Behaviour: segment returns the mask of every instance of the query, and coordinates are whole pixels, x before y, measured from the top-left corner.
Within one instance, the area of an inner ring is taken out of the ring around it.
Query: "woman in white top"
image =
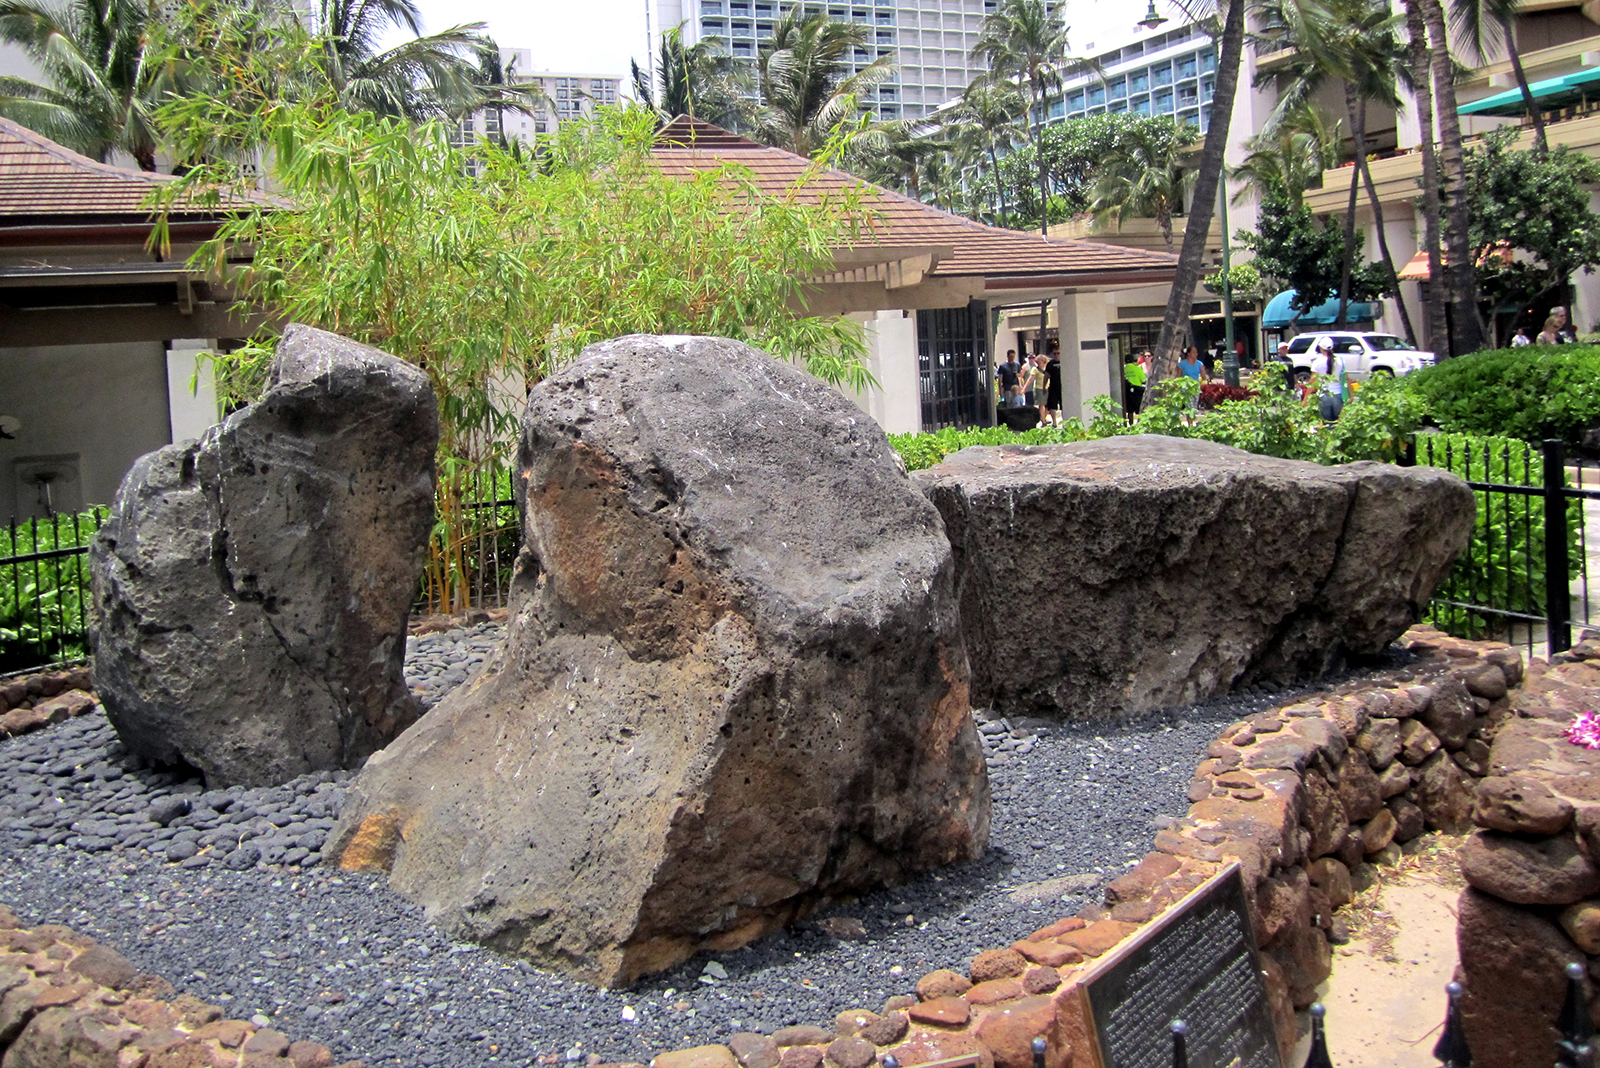
[[[1330,423],[1338,420],[1342,412],[1344,401],[1346,362],[1344,356],[1335,354],[1331,337],[1319,336],[1314,344],[1316,355],[1311,362],[1312,373],[1325,377],[1319,388],[1319,413],[1324,421]]]

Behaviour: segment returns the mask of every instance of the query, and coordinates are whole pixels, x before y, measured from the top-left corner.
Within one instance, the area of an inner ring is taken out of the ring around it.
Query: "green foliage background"
[[[80,553],[0,566],[0,672],[30,667],[39,662],[39,650],[58,660],[79,659],[89,652],[80,636],[92,605],[87,558]],[[77,515],[63,514],[15,526],[0,526],[0,559],[66,550],[89,545],[105,516],[104,510],[97,509]]]
[[[1535,346],[1484,351],[1448,360],[1403,377],[1404,387],[1425,405],[1428,413],[1441,429],[1454,433],[1504,436],[1530,442],[1559,437],[1571,447],[1579,445],[1585,430],[1600,426],[1600,346],[1581,345]]]

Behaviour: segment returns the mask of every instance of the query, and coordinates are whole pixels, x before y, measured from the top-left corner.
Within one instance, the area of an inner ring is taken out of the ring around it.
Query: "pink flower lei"
[[[1566,738],[1570,743],[1592,749],[1600,749],[1600,712],[1586,711],[1577,714],[1566,730]]]

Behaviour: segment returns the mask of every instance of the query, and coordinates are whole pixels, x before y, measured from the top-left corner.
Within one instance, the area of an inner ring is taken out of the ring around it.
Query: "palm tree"
[[[141,169],[154,171],[157,142],[153,113],[166,88],[165,72],[149,53],[154,8],[140,0],[0,0],[0,41],[18,45],[43,72],[44,85],[15,77],[0,77],[0,114],[103,163],[119,150],[131,155]]]
[[[1426,26],[1420,0],[1405,0],[1408,37],[1408,53],[1418,114],[1422,168],[1422,202],[1424,250],[1429,260],[1429,299],[1423,301],[1427,318],[1429,346],[1437,352],[1446,352],[1448,341],[1447,300],[1449,288],[1443,269],[1440,244],[1442,207],[1438,177],[1439,170],[1434,135],[1430,57]]]
[[[1330,124],[1319,109],[1308,102],[1288,110],[1278,122],[1245,143],[1249,153],[1231,173],[1233,179],[1247,183],[1261,196],[1282,194],[1295,204],[1302,202],[1304,192],[1321,179],[1322,172],[1336,167],[1342,124],[1336,121]],[[1243,201],[1245,190],[1234,197],[1236,203]]]
[[[641,103],[657,112],[663,123],[681,115],[700,119],[734,131],[747,129],[752,120],[751,93],[746,68],[725,51],[720,37],[706,37],[691,45],[682,43],[681,25],[663,33],[660,45],[658,83],[652,86],[648,74],[632,61],[632,77],[636,95]]]
[[[1003,0],[999,8],[986,16],[980,26],[979,38],[972,50],[973,57],[985,61],[993,80],[1014,79],[1026,86],[1033,120],[1033,126],[1023,126],[1029,141],[1036,148],[1040,196],[1040,233],[1048,233],[1048,188],[1044,152],[1037,151],[1039,139],[1045,120],[1048,94],[1062,85],[1064,67],[1068,64],[1068,28],[1062,20],[1065,5],[1053,5],[1044,0]]]
[[[1465,44],[1476,59],[1483,62],[1496,46],[1503,43],[1515,78],[1534,129],[1534,151],[1541,156],[1548,154],[1548,145],[1542,113],[1532,94],[1517,45],[1513,22],[1521,0],[1451,0],[1449,13],[1450,23],[1457,41]]]
[[[1451,311],[1451,353],[1476,352],[1484,346],[1483,325],[1477,310],[1476,268],[1470,253],[1470,220],[1466,189],[1465,159],[1454,85],[1455,65],[1449,50],[1444,13],[1439,0],[1417,0],[1427,32],[1430,59],[1434,115],[1438,124],[1442,197],[1445,207],[1443,223],[1445,273],[1449,276],[1448,294]]]
[[[846,164],[849,170],[876,183],[889,186],[920,200],[922,196],[921,181],[925,162],[932,156],[948,153],[952,146],[922,134],[917,123],[907,119],[879,124],[853,139]]]
[[[1090,207],[1098,225],[1131,217],[1155,218],[1170,252],[1173,244],[1172,217],[1182,210],[1185,190],[1192,185],[1192,174],[1186,174],[1180,164],[1184,151],[1199,131],[1185,123],[1170,124],[1150,122],[1140,124],[1129,131],[1102,165],[1094,190],[1094,200]]]
[[[1219,56],[1211,114],[1196,175],[1190,208],[1186,220],[1185,233],[1148,381],[1151,388],[1176,375],[1180,346],[1186,341],[1193,294],[1204,267],[1207,238],[1222,179],[1245,39],[1245,0],[1227,0],[1223,11],[1213,7],[1209,24],[1218,43]],[[1157,391],[1148,387],[1144,400],[1148,404]],[[1221,14],[1220,30],[1216,25]]]
[[[396,117],[422,118],[474,110],[483,100],[476,84],[476,57],[486,50],[499,54],[492,41],[482,35],[483,23],[458,25],[432,35],[422,36],[422,18],[415,0],[321,0],[310,18],[310,30],[321,43],[321,71],[347,108]],[[418,36],[381,51],[381,41],[392,28],[402,28]]]
[[[772,38],[762,48],[757,61],[757,82],[761,101],[754,132],[765,142],[808,157],[822,149],[841,125],[860,116],[865,95],[894,74],[894,68],[887,57],[882,57],[855,71],[850,57],[868,44],[870,28],[863,24],[838,21],[818,12],[809,13],[797,3],[775,23]]]
[[[1415,345],[1415,335],[1404,300],[1399,299],[1399,283],[1388,244],[1383,209],[1367,165],[1367,107],[1372,101],[1399,111],[1402,106],[1396,84],[1410,80],[1410,72],[1396,32],[1401,17],[1391,13],[1385,0],[1289,0],[1274,6],[1273,14],[1286,29],[1294,50],[1285,71],[1289,81],[1281,88],[1276,117],[1308,103],[1330,79],[1341,83],[1353,142],[1353,169],[1344,226],[1346,246],[1342,272],[1337,323],[1343,324],[1348,307],[1355,250],[1355,217],[1358,191],[1364,184],[1374,220],[1382,263],[1391,292],[1395,293],[1405,335]],[[1264,71],[1257,84],[1283,75]]]
[[[945,124],[956,140],[988,157],[989,172],[996,189],[995,219],[1004,219],[1007,213],[1004,188],[999,169],[999,153],[1002,148],[1009,149],[1014,142],[1019,120],[1027,110],[1026,100],[1015,84],[1007,80],[997,81],[980,76],[971,83],[956,106],[951,109]]]

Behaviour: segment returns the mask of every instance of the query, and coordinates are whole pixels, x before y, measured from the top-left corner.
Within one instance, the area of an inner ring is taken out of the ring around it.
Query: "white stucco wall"
[[[0,411],[20,417],[24,424],[16,440],[0,440],[0,519],[33,516],[36,489],[20,482],[19,471],[29,457],[77,457],[60,466],[76,465],[76,477],[51,486],[58,510],[90,504],[109,504],[124,474],[137,457],[171,442],[166,347],[160,342],[0,349]]]
[[[166,358],[168,407],[172,441],[181,441],[199,437],[220,419],[212,363],[200,355],[215,347],[211,339],[179,339],[168,343]]]

